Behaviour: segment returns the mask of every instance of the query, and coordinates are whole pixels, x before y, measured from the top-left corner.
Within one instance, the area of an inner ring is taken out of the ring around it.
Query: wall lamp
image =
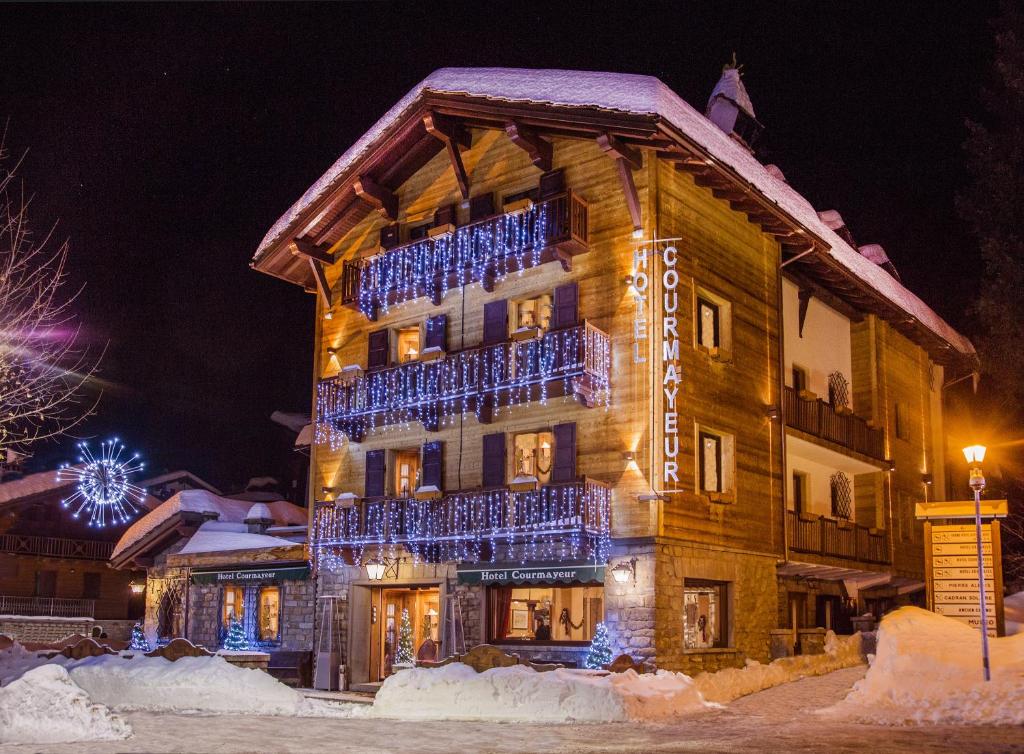
[[[138,596],[145,592],[146,586],[145,582],[141,583],[137,583],[137,582],[133,580],[128,584],[131,594]]]
[[[632,558],[628,561],[622,561],[612,568],[612,574],[616,583],[626,583],[630,576],[632,576],[633,583],[636,584],[636,568],[637,558]]]
[[[774,420],[778,419],[780,415],[779,407],[773,403],[772,405],[768,405],[765,409],[765,414],[769,419]]]
[[[380,581],[385,578],[394,579],[398,578],[400,564],[404,562],[405,558],[390,558],[382,556],[377,556],[365,562],[365,567],[368,579],[372,581]]]

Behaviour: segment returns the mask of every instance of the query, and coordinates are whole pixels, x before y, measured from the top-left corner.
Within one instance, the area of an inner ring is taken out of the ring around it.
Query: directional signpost
[[[974,524],[951,522],[974,518],[974,501],[922,503],[916,505],[916,517],[925,520],[925,559],[929,610],[963,621],[973,628],[980,628],[982,620],[978,560],[977,530]],[[991,637],[1004,634],[1002,570],[998,518],[1006,516],[1006,501],[982,500],[981,554],[984,571],[984,589],[987,618],[987,634]]]

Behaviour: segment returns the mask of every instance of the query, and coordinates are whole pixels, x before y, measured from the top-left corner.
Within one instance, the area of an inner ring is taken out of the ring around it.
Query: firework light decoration
[[[116,438],[101,443],[99,453],[95,455],[85,442],[78,444],[80,454],[76,465],[64,464],[58,471],[58,481],[77,481],[77,487],[71,496],[60,501],[63,507],[72,510],[72,517],[77,519],[83,514],[89,514],[88,526],[102,527],[109,524],[127,523],[137,512],[145,497],[145,490],[129,482],[129,476],[145,467],[137,453],[125,459],[125,446]]]

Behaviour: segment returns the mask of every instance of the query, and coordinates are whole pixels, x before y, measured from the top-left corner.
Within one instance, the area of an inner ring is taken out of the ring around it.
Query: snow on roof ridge
[[[270,535],[250,532],[244,523],[213,521],[207,521],[201,525],[178,554],[191,554],[239,550],[262,549],[277,547],[293,547],[299,543]]]
[[[336,180],[409,110],[425,91],[471,96],[501,101],[599,109],[659,117],[750,183],[754,188],[829,245],[829,256],[881,295],[908,313],[964,355],[975,355],[973,345],[902,284],[850,246],[818,217],[818,213],[806,198],[777,176],[655,76],[606,72],[510,68],[441,68],[428,75],[399,100],[318,179],[269,230],[255,253],[255,262],[278,240],[306,208],[323,197],[335,187]]]

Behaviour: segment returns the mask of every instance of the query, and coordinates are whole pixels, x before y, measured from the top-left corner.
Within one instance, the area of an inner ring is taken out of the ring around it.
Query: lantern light
[[[980,464],[983,462],[987,448],[982,445],[974,445],[963,448],[964,455],[968,463],[973,464]]]
[[[614,580],[618,583],[626,583],[631,575],[635,584],[636,580],[636,558],[632,558],[628,561],[621,562],[612,568],[612,573]]]
[[[378,581],[382,580],[386,567],[383,561],[378,558],[373,558],[365,563],[365,567],[369,581]]]

